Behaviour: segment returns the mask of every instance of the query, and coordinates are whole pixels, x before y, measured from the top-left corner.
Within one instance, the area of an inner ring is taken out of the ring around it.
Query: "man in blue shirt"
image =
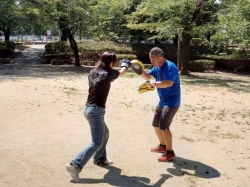
[[[177,67],[174,63],[168,60],[164,56],[164,52],[159,47],[155,47],[150,50],[149,57],[151,62],[154,67],[147,72],[142,69],[141,75],[144,79],[148,81],[152,78],[155,78],[155,82],[150,84],[152,87],[156,87],[160,100],[155,110],[154,118],[152,124],[154,128],[160,143],[157,147],[151,149],[152,153],[153,152],[165,153],[160,157],[158,159],[159,162],[165,162],[170,160],[174,158],[175,154],[172,147],[172,134],[169,128],[174,117],[180,105],[180,81]]]

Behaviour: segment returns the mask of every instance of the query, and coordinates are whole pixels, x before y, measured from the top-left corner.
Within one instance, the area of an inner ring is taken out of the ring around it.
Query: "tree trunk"
[[[62,41],[67,41],[67,34],[64,34],[66,33],[62,31],[61,40]]]
[[[67,41],[67,37],[69,39],[70,45],[74,53],[75,59],[75,66],[79,67],[81,66],[80,61],[78,50],[78,47],[76,42],[71,31],[70,27],[67,25],[66,18],[62,17],[60,17],[59,22],[59,27],[62,32],[61,41]]]
[[[79,40],[82,41],[82,17],[81,20],[79,30]]]
[[[75,57],[75,66],[79,67],[81,66],[80,61],[78,50],[78,47],[76,42],[71,32],[70,31],[68,37],[70,44],[70,45],[73,50]]]
[[[181,65],[180,58],[181,54],[180,56],[181,43],[179,37],[178,38],[177,44],[178,42],[177,46],[178,44],[177,49],[177,64],[178,72],[181,71]]]
[[[181,56],[180,54],[181,70],[181,75],[186,75],[190,74],[188,72],[189,60],[189,56],[190,44],[191,38],[190,34],[184,34],[186,33],[182,34],[182,36],[181,47],[180,52]]]
[[[159,44],[160,43],[158,39],[156,38],[155,37],[154,42],[155,44]]]
[[[211,34],[209,32],[206,36],[206,38],[210,43]]]
[[[82,27],[80,27],[79,30],[79,40],[82,41]]]
[[[175,37],[171,38],[173,39],[173,44],[178,44],[178,36],[179,35],[175,34]]]
[[[6,29],[4,29],[4,31],[5,41],[9,41],[10,39],[10,28],[8,25]]]

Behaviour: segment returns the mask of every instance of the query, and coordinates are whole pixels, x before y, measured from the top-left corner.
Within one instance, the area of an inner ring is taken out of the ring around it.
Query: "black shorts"
[[[152,125],[155,127],[159,127],[162,130],[169,129],[169,128],[174,117],[179,108],[180,107],[170,107],[166,106],[162,107],[157,106],[155,110],[155,112],[153,121]]]

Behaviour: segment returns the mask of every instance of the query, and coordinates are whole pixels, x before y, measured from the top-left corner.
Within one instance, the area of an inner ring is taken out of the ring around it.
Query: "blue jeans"
[[[92,140],[92,142],[76,156],[74,160],[71,161],[71,164],[81,169],[82,169],[93,155],[94,155],[94,163],[101,163],[107,160],[106,153],[106,146],[109,136],[109,131],[104,121],[105,110],[106,109],[101,107],[95,106],[85,106],[84,109],[84,113],[85,117],[89,123],[91,132]]]

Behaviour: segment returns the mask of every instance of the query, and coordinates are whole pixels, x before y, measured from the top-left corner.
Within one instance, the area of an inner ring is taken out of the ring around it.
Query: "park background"
[[[15,47],[10,36],[14,35],[18,36],[16,42],[26,43],[30,43],[39,41],[46,42],[56,41],[54,45],[48,45],[45,52],[48,60],[44,63],[51,63],[51,60],[57,60],[66,59],[66,63],[72,62],[76,66],[86,65],[81,61],[96,61],[95,54],[107,50],[111,50],[119,54],[120,58],[126,57],[130,59],[136,58],[147,64],[149,63],[147,56],[148,49],[154,45],[159,45],[163,48],[167,58],[175,62],[182,75],[187,75],[190,71],[203,71],[204,69],[219,68],[228,71],[245,72],[249,72],[249,44],[250,29],[249,1],[245,0],[239,0],[235,1],[227,0],[183,0],[163,2],[159,0],[150,0],[146,1],[138,0],[124,0],[120,1],[110,0],[95,1],[79,0],[70,1],[66,0],[52,1],[43,0],[39,1],[37,0],[5,1],[1,2],[0,27],[5,42],[0,42],[0,58],[6,57]],[[96,41],[100,41],[100,44],[89,44],[83,41],[87,40]],[[70,49],[65,48],[64,42],[68,43]],[[55,62],[55,64],[62,64],[65,62]],[[9,60],[0,60],[4,63]],[[107,43],[111,41],[116,44]],[[71,60],[70,57],[75,58]]]

